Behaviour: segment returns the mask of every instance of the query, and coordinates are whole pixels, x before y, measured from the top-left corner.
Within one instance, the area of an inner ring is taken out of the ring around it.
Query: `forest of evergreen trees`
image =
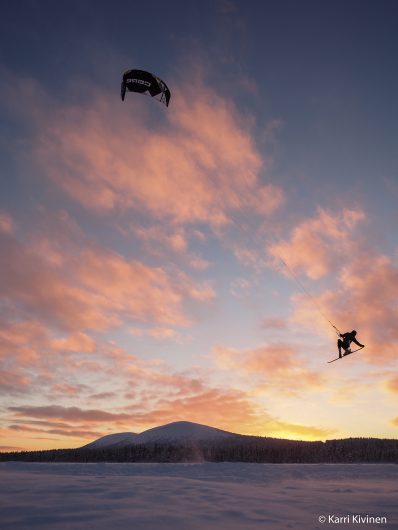
[[[241,462],[266,463],[398,463],[398,439],[353,438],[338,440],[331,440],[324,442],[312,442],[241,436],[230,440],[177,443],[154,443],[102,449],[92,449],[84,448],[0,453],[0,461],[61,462],[165,462],[173,463],[194,462]]]

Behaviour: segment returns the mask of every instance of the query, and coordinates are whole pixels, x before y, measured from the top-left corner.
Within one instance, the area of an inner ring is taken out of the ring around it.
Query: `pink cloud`
[[[0,287],[4,298],[9,300],[12,304],[18,303],[27,314],[33,314],[46,321],[60,324],[64,327],[79,329],[92,325],[101,328],[106,325],[106,318],[98,311],[94,300],[88,305],[86,297],[90,297],[90,293],[85,292],[72,284],[55,268],[50,266],[34,249],[20,243],[15,239],[0,237],[0,245],[2,258],[0,262]],[[99,298],[94,293],[91,298]]]
[[[15,223],[11,215],[7,212],[3,210],[0,210],[0,232],[2,232],[8,234],[14,232],[15,228]]]
[[[96,344],[94,340],[88,335],[84,333],[79,332],[72,335],[65,337],[50,340],[50,345],[51,349],[57,351],[84,352],[94,352],[96,348]]]
[[[287,320],[283,318],[274,317],[270,317],[268,318],[264,318],[260,324],[262,328],[266,329],[267,330],[283,330],[287,329]]]
[[[157,245],[165,246],[171,249],[178,254],[185,253],[187,249],[188,245],[187,237],[185,231],[181,228],[176,230],[174,227],[169,228],[163,225],[155,225],[147,227],[142,227],[134,225],[131,228],[132,233],[145,242],[153,242]]]
[[[398,333],[396,324],[398,317],[396,302],[398,295],[398,267],[394,259],[379,253],[369,239],[368,234],[358,231],[366,217],[362,210],[344,210],[336,215],[320,209],[316,217],[304,221],[294,228],[288,240],[271,246],[269,251],[272,256],[283,258],[295,275],[304,274],[313,281],[333,272],[334,286],[319,294],[309,286],[308,294],[295,294],[292,298],[295,309],[292,320],[320,334],[325,333],[334,337],[334,331],[330,324],[331,321],[342,333],[356,328],[359,332],[359,340],[367,346],[361,354],[361,358],[378,365],[395,358],[398,351]],[[338,340],[333,340],[333,349]],[[296,291],[302,290],[297,286]]]
[[[63,437],[67,437],[89,439],[100,437],[101,433],[98,431],[86,429],[82,429],[74,428],[70,426],[65,426],[65,428],[51,428],[45,429],[32,427],[31,425],[10,425],[7,429],[20,433],[39,433],[59,435]]]
[[[0,369],[0,394],[6,395],[8,396],[12,395],[16,396],[22,394],[28,393],[30,389],[32,383],[32,379],[29,375],[24,373],[19,370],[8,370]]]
[[[143,111],[143,102],[138,98],[124,103],[116,102],[106,94],[94,94],[88,107],[65,106],[46,114],[47,106],[40,107],[42,113],[38,121],[40,129],[36,149],[37,157],[47,175],[71,197],[86,207],[99,210],[132,209],[149,213],[154,219],[167,220],[180,224],[202,222],[215,226],[227,223],[234,212],[242,209],[264,215],[272,213],[283,201],[283,192],[275,185],[261,183],[259,177],[265,163],[258,151],[248,121],[238,113],[233,104],[196,79],[197,87],[189,86],[189,90],[174,89],[173,104],[164,115],[165,122],[161,125],[154,126]],[[194,89],[195,99],[190,95]]]
[[[52,386],[51,391],[53,396],[72,397],[78,397],[88,390],[91,390],[89,386],[84,384],[78,383],[73,384],[60,382]]]
[[[89,396],[89,399],[92,400],[96,400],[100,401],[110,399],[117,398],[118,396],[118,394],[114,392],[102,392],[94,394],[93,394]]]
[[[48,338],[48,329],[42,324],[36,321],[7,321],[0,318],[0,359],[5,360],[11,358],[14,364],[16,363],[20,366],[30,366],[39,358],[38,350]]]
[[[187,325],[190,319],[186,314],[185,302],[210,303],[216,294],[208,283],[196,284],[185,273],[177,273],[172,276],[159,267],[150,267],[136,260],[128,260],[117,254],[95,246],[81,238],[71,244],[70,240],[66,246],[69,252],[63,253],[57,246],[58,239],[36,238],[32,244],[21,242],[9,235],[0,235],[1,256],[0,263],[0,286],[3,295],[14,307],[18,305],[21,316],[25,314],[34,315],[43,322],[75,332],[74,344],[70,343],[68,347],[90,349],[93,345],[89,338],[83,334],[84,330],[91,329],[104,330],[127,320],[136,320],[169,325]],[[53,346],[58,349],[61,345],[54,342]]]
[[[122,414],[108,412],[96,409],[82,409],[78,407],[68,407],[56,405],[52,405],[48,406],[14,406],[8,407],[8,410],[18,417],[37,418],[41,419],[46,418],[50,418],[58,420],[64,420],[73,422],[77,422],[81,421],[98,423],[111,421],[116,422],[128,421],[130,418],[129,414],[121,413]]]
[[[172,328],[162,327],[157,327],[153,328],[146,329],[140,328],[133,328],[129,331],[133,336],[140,337],[152,337],[158,340],[172,340],[178,342],[184,342],[184,337],[176,330]]]
[[[265,436],[285,436],[310,439],[323,438],[334,431],[313,426],[295,424],[284,421],[271,415],[248,398],[245,393],[237,390],[228,390],[205,388],[200,385],[197,392],[192,395],[173,397],[168,396],[158,402],[148,414],[136,416],[134,420],[134,424],[140,424],[146,427],[189,418],[192,421],[209,425],[244,434],[257,434]]]
[[[352,233],[360,221],[365,220],[365,213],[360,210],[344,210],[338,214],[319,208],[317,216],[311,219],[304,220],[293,229],[288,240],[273,244],[268,249],[269,254],[278,260],[282,259],[287,263],[288,267],[297,273],[303,273],[312,279],[318,279],[336,269],[349,252]]]
[[[297,353],[294,347],[284,344],[270,344],[259,348],[240,350],[218,346],[214,350],[214,356],[218,366],[226,370],[234,371],[239,374],[249,375],[250,379],[254,378],[259,392],[275,390],[287,396],[292,396],[304,390],[317,389],[325,383],[324,376],[320,373],[309,370],[306,366],[304,361]]]
[[[19,432],[22,440],[24,432],[28,434],[34,431],[50,434],[57,434],[63,437],[86,438],[102,425],[106,425],[109,432],[117,432],[123,429],[136,431],[139,425],[143,429],[172,421],[187,419],[235,431],[249,434],[276,435],[280,434],[311,439],[326,435],[326,431],[312,426],[291,424],[282,419],[272,416],[243,391],[211,387],[201,375],[174,373],[162,363],[140,361],[131,356],[120,351],[118,360],[110,366],[103,365],[98,372],[108,380],[116,382],[111,388],[117,388],[117,392],[104,392],[96,401],[106,399],[110,406],[115,397],[118,404],[109,410],[84,408],[80,406],[67,406],[59,404],[37,406],[22,404],[8,408],[11,431]],[[66,385],[65,390],[69,397],[79,399],[82,389],[76,384],[63,383],[59,380],[57,385]],[[124,406],[120,389],[131,389],[124,394]],[[91,390],[84,388],[83,392]]]
[[[396,323],[398,319],[398,309],[396,303],[398,296],[398,267],[391,258],[377,254],[369,247],[366,252],[357,251],[353,246],[353,257],[350,262],[343,267],[340,274],[337,278],[338,284],[334,290],[329,290],[314,298],[317,305],[324,315],[330,318],[342,332],[349,331],[355,328],[359,333],[359,340],[367,346],[361,353],[361,358],[374,364],[383,364],[387,361],[394,361],[398,353],[398,332]],[[296,321],[314,329],[328,329],[332,331],[326,320],[320,313],[312,301],[305,296],[297,296],[295,300],[296,311],[294,317]]]
[[[181,257],[183,263],[187,263],[191,267],[196,270],[205,270],[209,267],[210,263],[201,257],[198,253],[189,252],[189,241],[190,235],[185,229],[181,228],[177,229],[163,225],[155,225],[148,227],[131,226],[131,232],[146,244],[146,252],[156,256],[162,256],[166,251],[171,251],[177,255],[177,258]],[[197,231],[190,231],[192,239],[197,239]],[[121,233],[126,233],[123,229]]]

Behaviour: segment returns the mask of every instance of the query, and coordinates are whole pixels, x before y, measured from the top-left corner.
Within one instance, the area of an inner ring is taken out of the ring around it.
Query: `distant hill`
[[[116,447],[124,447],[133,444],[136,439],[139,435],[135,433],[129,432],[121,433],[107,435],[100,438],[82,447],[82,448],[91,449],[109,448]]]
[[[169,443],[195,441],[205,441],[226,439],[230,439],[242,436],[237,434],[200,424],[186,421],[179,421],[146,430],[139,434],[131,433],[122,433],[105,436],[82,447],[89,449],[102,448],[123,447],[135,444],[160,443]]]

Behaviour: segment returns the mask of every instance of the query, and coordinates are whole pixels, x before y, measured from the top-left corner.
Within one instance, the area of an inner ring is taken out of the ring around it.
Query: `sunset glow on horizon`
[[[23,14],[9,1],[2,21],[0,150],[2,154],[0,216],[0,409],[0,451],[78,447],[104,435],[125,431],[136,432],[174,421],[191,421],[242,434],[309,440],[360,437],[398,438],[398,268],[398,150],[397,111],[398,77],[395,66],[398,38],[394,27],[398,6],[388,2],[312,2],[171,1],[168,6],[118,2],[24,2]],[[123,103],[119,94],[122,72],[135,67],[149,70],[166,81],[172,93],[169,108],[144,95],[128,93]],[[331,323],[343,332],[356,329],[365,349],[336,363],[326,363],[337,356],[336,335]],[[18,26],[18,43],[10,39]]]

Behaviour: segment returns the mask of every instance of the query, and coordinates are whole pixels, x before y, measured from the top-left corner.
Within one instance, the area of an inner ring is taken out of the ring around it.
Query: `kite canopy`
[[[141,93],[149,95],[162,102],[168,107],[171,95],[170,91],[165,83],[158,77],[148,72],[141,70],[132,69],[124,72],[121,87],[121,99],[124,101],[126,90],[133,92]]]

